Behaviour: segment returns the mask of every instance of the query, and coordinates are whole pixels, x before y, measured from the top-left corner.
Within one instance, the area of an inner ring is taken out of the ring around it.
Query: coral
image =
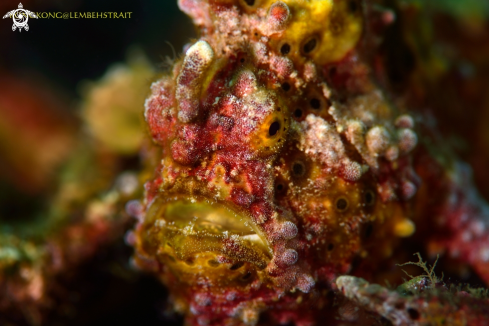
[[[152,139],[163,150],[154,178],[146,184],[146,194],[133,241],[137,250],[136,261],[141,268],[154,272],[171,291],[175,308],[186,315],[188,323],[194,325],[254,325],[262,318],[272,323],[294,322],[299,325],[310,325],[322,314],[331,320],[333,315],[325,308],[333,303],[323,292],[334,289],[334,279],[344,274],[353,273],[372,278],[378,265],[390,258],[404,237],[424,235],[423,244],[431,241],[448,250],[463,250],[459,258],[475,268],[484,279],[488,276],[486,258],[488,231],[483,220],[487,216],[483,201],[464,197],[448,200],[447,196],[471,192],[472,187],[450,179],[449,165],[443,164],[437,174],[423,170],[437,164],[437,153],[418,146],[419,133],[426,127],[416,125],[416,116],[408,113],[404,106],[392,103],[371,74],[365,48],[359,45],[364,18],[374,15],[369,6],[357,1],[209,1],[181,0],[178,5],[191,17],[202,33],[200,40],[188,46],[184,57],[176,62],[171,72],[152,85],[152,93],[145,104],[145,116]],[[450,232],[424,232],[439,216]],[[467,244],[460,245],[458,232],[470,232]],[[433,205],[425,191],[437,194],[438,203]],[[468,254],[464,248],[476,248],[480,254]],[[435,208],[439,213],[435,216],[428,216]]]

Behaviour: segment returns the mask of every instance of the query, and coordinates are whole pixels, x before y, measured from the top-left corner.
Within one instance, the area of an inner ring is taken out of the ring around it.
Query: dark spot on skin
[[[310,106],[314,109],[320,109],[321,105],[321,103],[319,99],[315,98],[314,98],[310,100]]]
[[[243,59],[242,57],[240,60],[241,63],[244,63],[245,61],[244,57]]]
[[[238,262],[234,264],[230,267],[230,270],[237,270],[243,266],[244,264],[244,262]]]
[[[316,48],[317,44],[317,40],[316,38],[312,38],[304,44],[303,49],[304,53],[308,54],[310,53]]]
[[[283,90],[287,92],[288,91],[289,91],[291,87],[289,83],[283,83],[281,87],[282,87]]]
[[[286,44],[283,44],[280,50],[281,54],[284,55],[288,55],[286,54],[290,53],[291,48],[289,44],[285,43]]]
[[[407,311],[411,319],[416,320],[418,320],[420,318],[420,314],[417,309],[412,308],[408,308]]]
[[[372,190],[368,190],[365,194],[365,204],[368,206],[372,206],[374,204],[375,200],[375,195]]]
[[[245,274],[240,278],[244,281],[248,281],[252,276],[252,273],[248,271],[249,272],[245,272],[247,273]]]
[[[297,161],[292,165],[292,169],[293,175],[297,177],[301,177],[301,176],[305,175],[305,166],[303,162]]]
[[[330,251],[334,249],[334,244],[332,243],[330,243],[327,248],[329,252]]]
[[[358,9],[358,5],[356,1],[350,1],[349,4],[349,9],[351,13],[355,13]]]
[[[287,193],[287,184],[282,180],[277,180],[275,184],[275,190],[277,197],[281,197]]]
[[[219,262],[213,259],[212,259],[208,261],[208,265],[212,267],[216,267],[219,266]]]
[[[296,109],[294,112],[294,116],[297,118],[303,117],[302,116],[303,113],[301,109]]]
[[[338,211],[343,212],[347,210],[348,206],[348,201],[344,198],[340,198],[336,200],[336,204],[335,205]]]
[[[280,129],[281,127],[279,122],[277,121],[276,121],[272,123],[269,128],[269,136],[275,136]]]
[[[244,0],[247,5],[252,6],[255,4],[255,0]]]

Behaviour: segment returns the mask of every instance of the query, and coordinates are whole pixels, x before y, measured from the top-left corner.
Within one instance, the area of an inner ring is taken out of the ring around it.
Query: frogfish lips
[[[202,278],[206,278],[215,286],[237,286],[249,283],[263,274],[272,257],[272,250],[262,231],[258,229],[246,214],[235,209],[205,198],[192,199],[184,197],[168,198],[157,196],[148,208],[146,218],[139,231],[145,234],[140,248],[148,255],[154,257],[171,271],[173,276],[178,279],[179,283],[190,285],[197,285]]]

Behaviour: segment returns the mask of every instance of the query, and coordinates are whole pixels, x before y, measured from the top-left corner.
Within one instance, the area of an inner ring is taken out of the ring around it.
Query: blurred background
[[[29,31],[12,31],[12,18],[0,19],[0,270],[35,265],[36,259],[19,255],[22,241],[29,239],[28,245],[33,245],[37,254],[49,234],[60,234],[57,225],[76,224],[87,216],[83,206],[100,192],[113,186],[115,176],[123,171],[136,171],[141,168],[136,149],[140,144],[124,145],[124,139],[104,139],[102,129],[111,134],[111,120],[116,117],[115,110],[125,110],[137,125],[119,129],[139,140],[141,133],[139,124],[146,95],[152,81],[169,67],[168,63],[181,53],[183,45],[196,35],[189,19],[178,9],[176,1],[135,0],[131,1],[107,0],[22,0],[23,8],[35,12],[132,12],[130,19],[29,19]],[[7,298],[12,294],[16,295],[22,291],[5,292],[6,286],[0,272],[0,325],[34,325],[42,322],[51,325],[135,325],[180,324],[179,317],[165,313],[166,294],[159,282],[151,277],[133,272],[129,265],[132,251],[121,236],[134,224],[124,217],[120,229],[105,232],[115,239],[108,245],[97,246],[97,252],[76,265],[77,273],[66,272],[58,273],[43,271],[47,295],[42,297],[48,309],[29,308],[24,297]],[[100,99],[120,98],[120,102],[104,116],[93,103]],[[1,16],[18,7],[20,0],[1,0],[0,5]],[[18,313],[14,305],[16,301],[26,308]],[[131,84],[140,92],[139,96],[130,93]],[[6,258],[7,253],[13,253],[15,264]],[[58,286],[48,284],[56,274]],[[57,238],[53,241],[62,247],[64,241]],[[45,297],[55,297],[50,302]]]
[[[23,135],[19,140],[12,142],[17,128],[25,129],[29,126],[50,126],[45,128],[77,129],[88,82],[98,80],[108,71],[112,64],[133,61],[135,56],[144,56],[148,65],[155,73],[147,76],[148,84],[169,67],[168,61],[181,53],[183,45],[195,37],[195,31],[189,19],[179,10],[175,1],[162,1],[148,0],[144,1],[86,0],[63,1],[57,0],[26,0],[22,2],[24,9],[36,12],[132,12],[131,18],[121,19],[29,19],[30,31],[12,31],[12,18],[0,19],[0,124],[0,167],[3,183],[0,189],[7,187],[4,183],[7,178],[19,189],[35,194],[49,184],[48,179],[56,174],[34,175],[24,159],[37,159],[39,164],[51,167],[58,158],[29,157],[28,152],[33,150],[33,141],[43,137],[42,131],[31,137]],[[18,7],[19,1],[3,0],[0,4],[1,16]],[[6,167],[17,170],[23,169],[20,177],[24,182],[19,182],[19,176],[5,171]],[[69,130],[58,131],[69,136]],[[64,150],[58,149],[60,155]]]
[[[78,0],[69,1],[53,0],[25,0],[21,2],[25,9],[35,12],[133,12],[130,19],[29,19],[30,31],[12,32],[12,18],[0,20],[1,55],[0,64],[2,75],[13,74],[28,78],[33,74],[49,79],[54,86],[73,98],[79,96],[76,90],[81,79],[98,79],[112,62],[124,61],[128,46],[139,45],[155,65],[161,63],[166,55],[173,57],[171,48],[164,42],[171,42],[178,54],[182,47],[195,33],[189,19],[179,10],[175,1],[154,1]],[[20,0],[3,0],[0,4],[0,11],[2,16],[9,11],[17,8]]]

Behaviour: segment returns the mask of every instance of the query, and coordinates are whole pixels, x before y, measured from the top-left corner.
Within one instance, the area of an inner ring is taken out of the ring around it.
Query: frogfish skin
[[[160,155],[153,177],[145,186],[145,195],[135,232],[135,262],[140,268],[155,273],[168,288],[175,310],[184,314],[188,325],[267,325],[293,323],[297,325],[336,324],[336,279],[343,275],[356,275],[372,280],[395,254],[403,251],[402,243],[407,238],[414,239],[427,250],[443,250],[449,256],[473,268],[485,282],[489,284],[489,230],[487,205],[477,196],[462,165],[455,160],[441,160],[434,147],[426,145],[423,121],[401,104],[397,104],[376,80],[368,53],[375,50],[370,42],[371,5],[359,0],[179,0],[179,7],[192,18],[200,33],[200,39],[188,46],[183,57],[175,62],[172,70],[153,84],[143,112],[150,135]]]

